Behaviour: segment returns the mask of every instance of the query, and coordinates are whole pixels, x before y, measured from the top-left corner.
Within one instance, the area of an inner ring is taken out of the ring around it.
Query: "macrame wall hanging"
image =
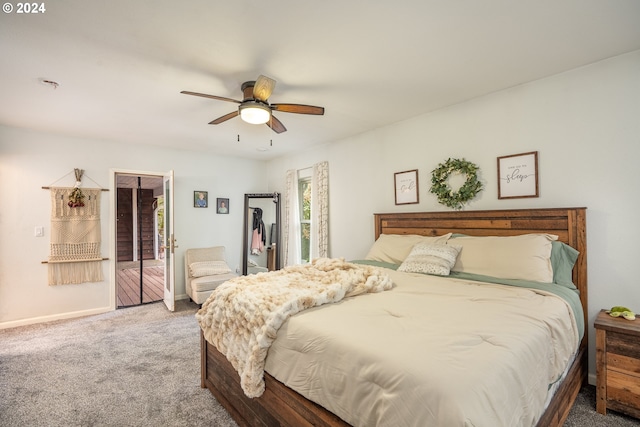
[[[100,198],[103,188],[81,188],[84,170],[74,169],[76,181],[74,187],[42,187],[51,191],[51,230],[50,253],[48,261],[48,285],[73,284],[104,281],[101,262],[105,259],[100,255],[101,239],[100,212]]]

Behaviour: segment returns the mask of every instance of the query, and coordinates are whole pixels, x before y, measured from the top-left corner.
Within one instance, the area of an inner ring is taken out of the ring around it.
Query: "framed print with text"
[[[400,172],[394,174],[395,194],[395,205],[410,204],[415,204],[419,203],[418,180],[418,169]]]
[[[518,198],[539,197],[538,180],[538,151],[524,153],[499,157],[497,159],[498,181],[498,199],[509,199]]]

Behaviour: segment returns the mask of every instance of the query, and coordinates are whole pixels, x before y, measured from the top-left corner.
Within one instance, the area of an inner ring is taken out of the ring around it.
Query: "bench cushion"
[[[221,284],[233,278],[237,277],[237,275],[233,273],[229,273],[227,274],[220,274],[195,278],[191,280],[191,287],[194,292],[199,292],[212,290]]]

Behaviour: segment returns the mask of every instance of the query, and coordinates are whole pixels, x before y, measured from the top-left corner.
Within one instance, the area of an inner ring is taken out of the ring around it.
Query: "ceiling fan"
[[[260,75],[256,81],[248,81],[243,83],[241,87],[243,94],[243,100],[241,101],[224,97],[188,91],[180,91],[184,94],[231,102],[239,104],[238,110],[222,116],[210,122],[209,124],[219,124],[239,115],[246,122],[253,124],[265,124],[277,133],[281,133],[287,130],[283,124],[271,113],[274,111],[303,114],[318,115],[324,115],[324,108],[315,106],[299,104],[289,104],[279,103],[269,104],[268,99],[271,95],[276,84],[276,81],[266,76]]]

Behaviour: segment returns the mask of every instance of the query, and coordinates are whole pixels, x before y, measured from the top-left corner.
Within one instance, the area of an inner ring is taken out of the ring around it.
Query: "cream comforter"
[[[307,398],[320,404],[354,426],[466,426],[509,427],[534,425],[543,411],[550,384],[558,380],[578,346],[579,336],[571,309],[562,299],[550,293],[522,288],[399,272],[386,270],[396,286],[388,292],[364,295],[334,304],[310,309],[293,316],[282,325],[268,353],[265,370]]]
[[[352,297],[370,292],[380,292],[392,288],[393,284],[388,276],[375,267],[349,263],[341,259],[320,258],[308,265],[290,266],[278,271],[234,278],[219,286],[205,302],[196,315],[206,339],[224,354],[239,374],[243,391],[249,397],[258,397],[264,392],[264,365],[268,350],[282,324],[292,315],[309,308],[339,301],[346,297]]]

